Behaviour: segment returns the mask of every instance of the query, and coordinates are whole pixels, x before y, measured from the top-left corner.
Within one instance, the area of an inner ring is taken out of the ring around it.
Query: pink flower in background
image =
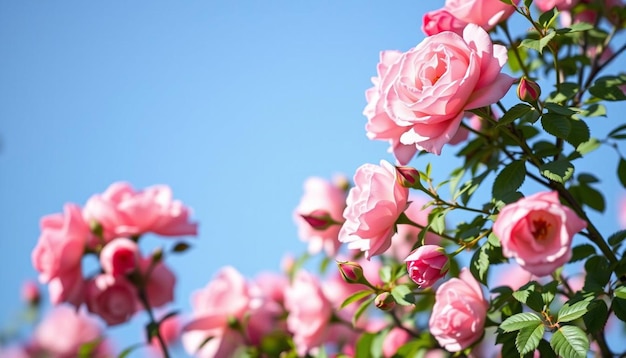
[[[152,260],[151,258],[143,258],[139,260],[139,265],[144,281],[145,279],[145,289],[147,298],[149,303],[152,308],[157,308],[174,301],[174,290],[176,282],[176,277],[174,274],[162,260],[155,264],[151,264]]]
[[[303,356],[313,348],[317,347],[324,343],[327,338],[327,329],[330,323],[332,312],[332,307],[330,302],[324,294],[319,282],[315,276],[303,270],[299,270],[291,285],[287,289],[285,293],[285,307],[289,313],[287,320],[287,325],[288,329],[293,335],[293,339],[299,356]]]
[[[406,330],[396,327],[394,327],[388,332],[383,341],[382,347],[383,357],[392,357],[397,352],[400,347],[406,343],[412,338]]]
[[[407,256],[405,260],[409,277],[422,288],[430,287],[440,279],[445,276],[448,270],[448,257],[443,248],[437,245],[425,245],[419,247]]]
[[[168,186],[160,185],[149,187],[140,191],[135,191],[128,183],[118,182],[113,184],[103,193],[92,196],[87,202],[83,211],[83,215],[88,222],[96,221],[103,227],[105,239],[109,240],[115,237],[126,237],[138,235],[149,232],[164,236],[172,236],[197,235],[197,224],[190,221],[191,210],[179,201],[173,199],[171,190]]]
[[[495,274],[489,287],[493,288],[501,286],[507,286],[514,290],[518,290],[518,289],[532,280],[537,279],[531,273],[515,263],[507,264],[498,265],[496,270],[490,270],[490,272]]]
[[[22,283],[21,290],[21,297],[23,301],[32,306],[36,305],[40,302],[41,294],[37,283],[31,280],[28,280]]]
[[[446,31],[451,31],[461,35],[466,24],[475,24],[487,31],[491,30],[499,23],[505,20],[515,11],[514,7],[498,0],[446,0],[444,8],[432,11],[424,15],[422,29],[427,36],[431,36]]]
[[[44,355],[41,356],[51,356],[57,358],[72,358],[77,357],[80,347],[84,344],[95,342],[99,342],[94,352],[93,357],[108,357],[112,356],[112,351],[110,353],[107,341],[103,339],[102,329],[95,318],[87,315],[84,311],[79,311],[69,306],[61,305],[53,308],[43,319],[36,328],[33,334],[33,345],[34,351]]]
[[[340,243],[338,240],[338,234],[341,227],[340,223],[343,222],[342,214],[346,204],[346,192],[339,186],[327,180],[317,177],[311,177],[306,180],[304,186],[304,193],[297,208],[294,210],[294,219],[298,227],[298,234],[301,240],[309,243],[308,249],[309,253],[315,254],[323,250],[327,256],[334,257],[339,249]],[[316,229],[301,217],[304,215],[310,215],[317,212],[322,212],[338,224],[332,224],[321,230]]]
[[[193,293],[191,303],[193,312],[191,320],[183,328],[182,340],[185,350],[196,357],[230,357],[237,348],[243,344],[243,338],[240,333],[229,328],[229,319],[236,319],[241,322],[245,313],[250,307],[251,298],[248,284],[243,276],[235,269],[229,266],[221,269],[213,279],[206,287]],[[209,337],[213,338],[206,342]],[[203,342],[207,343],[200,347]]]
[[[178,343],[179,338],[181,333],[182,325],[181,319],[179,315],[174,315],[166,319],[159,324],[159,332],[164,341],[168,347],[170,347]],[[149,342],[153,350],[162,354],[161,347],[157,337],[153,337],[153,339]]]
[[[66,302],[71,304],[78,308],[84,302],[84,291],[85,281],[82,272],[81,266],[80,265],[71,270],[64,272],[63,274],[53,278],[48,284],[48,290],[51,303],[56,304]]]
[[[486,32],[478,26],[471,24],[464,29],[462,37],[452,32],[444,32],[428,37],[416,47],[405,53],[387,52],[383,54],[379,68],[379,77],[373,80],[375,87],[367,92],[368,104],[364,112],[368,118],[367,130],[369,138],[390,141],[395,157],[401,165],[406,165],[417,150],[423,150],[440,155],[443,145],[452,140],[458,130],[465,111],[490,105],[501,99],[509,89],[515,79],[500,72],[507,60],[507,49],[500,45],[494,45]],[[501,4],[500,0],[493,0]]]
[[[137,291],[133,285],[122,276],[114,276],[107,274],[100,274],[87,283],[86,292],[86,301],[89,311],[99,316],[110,326],[127,322],[140,307],[140,304],[137,298]]]
[[[574,211],[560,203],[558,193],[554,192],[541,192],[521,199],[502,208],[493,226],[493,232],[500,240],[502,244],[502,252],[505,257],[514,258],[526,270],[538,276],[548,275],[571,259],[572,251],[571,245],[573,236],[587,226],[586,222],[577,216]]]
[[[574,5],[579,1],[575,0],[534,0],[533,2],[537,7],[540,11],[545,12],[554,8],[555,7],[561,11],[568,10],[574,7]]]
[[[41,232],[38,242],[32,253],[32,262],[35,269],[40,273],[39,277],[40,283],[48,283],[54,278],[75,271],[81,267],[81,262],[87,241],[91,236],[90,229],[83,219],[81,213],[80,208],[74,204],[66,204],[64,208],[64,214],[54,214],[43,217],[40,222]]]
[[[481,286],[471,274],[467,268],[463,268],[460,273],[459,278],[453,278],[445,282],[437,289],[435,301],[429,322],[430,331],[442,347],[451,352],[458,352],[468,347],[482,336],[488,307],[488,303],[484,298]]]
[[[128,274],[132,272],[137,268],[139,260],[139,248],[136,242],[127,238],[117,238],[106,244],[100,253],[100,263],[104,272],[115,276]]]
[[[415,226],[407,224],[399,224],[397,227],[397,232],[392,238],[392,242],[390,247],[386,253],[390,255],[400,262],[404,261],[407,255],[413,250],[413,246],[418,242],[418,236],[422,229]],[[428,225],[428,216],[431,210],[430,208],[423,208],[427,201],[423,197],[410,195],[409,199],[410,203],[404,213],[409,219],[418,224],[424,226]],[[426,232],[424,239],[424,244],[429,245],[440,245],[442,238],[438,235],[430,232]]]
[[[385,161],[381,161],[379,166],[371,164],[365,164],[358,168],[354,177],[354,186],[348,194],[347,205],[343,215],[346,220],[339,233],[339,241],[348,243],[348,248],[364,250],[366,258],[384,253],[390,246],[392,237],[395,233],[395,223],[408,204],[408,189],[400,185],[396,178],[396,170],[391,164]]]
[[[461,20],[456,17],[449,11],[445,8],[444,8],[426,13],[423,18],[422,30],[428,37],[445,31],[450,31],[462,35],[464,29],[467,24],[467,22]]]

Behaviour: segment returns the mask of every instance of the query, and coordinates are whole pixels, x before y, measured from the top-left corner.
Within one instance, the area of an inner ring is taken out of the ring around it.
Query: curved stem
[[[156,321],[150,305],[146,295],[145,289],[142,287],[138,287],[138,293],[139,299],[141,303],[148,315],[149,319],[149,323],[147,327],[148,332],[148,337],[156,337],[158,341],[162,351],[164,358],[171,358],[165,341],[161,335],[158,322]],[[150,331],[156,326],[156,333],[154,334]]]

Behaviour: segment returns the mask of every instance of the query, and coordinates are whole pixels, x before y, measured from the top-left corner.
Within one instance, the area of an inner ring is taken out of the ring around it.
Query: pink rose
[[[324,294],[318,280],[312,275],[305,271],[299,270],[291,285],[286,289],[285,296],[285,307],[289,313],[287,320],[287,326],[289,331],[293,333],[293,340],[299,356],[305,356],[310,350],[323,344],[327,337],[327,329],[330,324],[332,312],[331,304]]]
[[[197,235],[197,224],[189,221],[191,211],[179,201],[173,199],[171,189],[167,186],[161,185],[149,187],[141,191],[136,191],[127,183],[118,182],[113,184],[103,193],[92,196],[87,202],[83,211],[84,218],[89,221],[95,220],[103,227],[105,239],[109,240],[115,237],[125,237],[139,235],[149,232],[165,236]]]
[[[88,282],[86,290],[86,301],[89,311],[99,316],[110,326],[120,324],[128,321],[140,306],[137,297],[137,291],[135,287],[122,276],[112,276],[108,274],[101,274]]]
[[[586,222],[577,216],[574,211],[560,203],[558,193],[554,192],[542,192],[521,199],[502,208],[493,226],[493,232],[501,240],[503,256],[514,259],[526,270],[538,276],[548,275],[571,259],[572,252],[571,245],[573,236],[587,226]]]
[[[49,215],[42,218],[40,223],[41,229],[41,234],[38,242],[32,253],[32,262],[35,269],[40,273],[39,278],[40,282],[47,283],[56,277],[72,271],[76,271],[81,266],[81,262],[87,241],[91,236],[90,229],[83,219],[81,213],[80,208],[74,204],[66,204],[64,208],[64,213]]]
[[[106,244],[100,253],[100,263],[104,272],[114,276],[125,275],[132,272],[137,268],[139,259],[139,249],[137,243],[127,238],[117,238]]]
[[[394,327],[388,332],[383,341],[382,347],[383,357],[390,357],[394,356],[400,347],[406,343],[412,338],[409,333],[405,330],[397,327]]]
[[[323,250],[329,257],[334,257],[339,249],[340,243],[338,240],[338,234],[341,227],[340,223],[343,221],[342,214],[345,207],[346,194],[343,189],[331,182],[321,178],[313,177],[306,180],[304,187],[304,194],[301,199],[299,204],[294,213],[294,219],[298,227],[298,234],[301,240],[309,243],[308,250],[310,254],[315,254]],[[322,212],[337,224],[324,225],[327,227],[320,230],[314,228],[306,221],[301,217],[304,215],[310,215],[317,212]]]
[[[430,331],[442,347],[451,352],[457,352],[466,348],[479,339],[483,335],[488,303],[484,298],[482,288],[467,269],[463,267],[458,278],[452,278],[441,285],[436,292],[435,302],[429,322]]]
[[[367,130],[369,139],[388,140],[391,144],[391,149],[400,164],[406,165],[417,150],[423,150],[440,155],[442,147],[452,139],[458,130],[465,111],[490,105],[501,99],[509,89],[515,79],[500,72],[507,60],[507,49],[500,45],[494,45],[486,32],[478,26],[471,24],[464,29],[462,37],[452,32],[445,32],[428,37],[416,47],[405,53],[386,52],[382,54],[379,66],[379,77],[373,80],[375,87],[367,92],[368,104],[364,112],[368,118]]]
[[[249,285],[241,274],[235,269],[231,267],[223,267],[206,287],[194,293],[191,301],[193,313],[191,321],[183,327],[182,341],[185,349],[188,353],[198,357],[230,357],[239,346],[243,344],[243,338],[240,333],[229,328],[229,319],[236,319],[242,322],[245,314],[250,306],[251,299]],[[208,337],[213,338],[206,343]]]
[[[454,145],[465,142],[469,135],[470,131],[464,127],[460,127],[455,135],[449,142],[449,144]],[[477,131],[480,131],[482,127],[482,121],[481,117],[473,114],[468,114],[472,112],[467,112],[465,117],[469,122],[469,127]]]
[[[73,270],[69,270],[49,281],[48,286],[50,301],[54,304],[58,304],[62,302],[66,302],[71,304],[78,308],[84,302],[84,293],[85,281],[83,276],[81,267],[77,266]]]
[[[514,290],[517,290],[532,280],[536,280],[537,278],[527,271],[515,263],[512,263],[509,265],[506,264],[498,265],[498,269],[492,271],[496,274],[495,276],[489,285],[490,288],[495,287],[503,286],[507,286]]]
[[[392,237],[395,233],[395,223],[408,204],[408,189],[400,185],[396,178],[397,172],[391,164],[385,161],[381,161],[379,166],[371,164],[365,164],[358,168],[354,177],[355,186],[350,190],[347,200],[347,206],[343,214],[346,220],[339,233],[339,241],[348,243],[348,248],[364,250],[366,258],[384,253],[390,246]]]
[[[176,281],[176,277],[173,272],[169,269],[163,261],[153,264],[151,258],[141,258],[139,262],[140,269],[144,279],[146,295],[149,303],[152,308],[160,307],[170,302],[174,301],[174,289]]]
[[[80,347],[84,344],[98,342],[94,357],[102,357],[111,356],[111,352],[107,352],[107,344],[103,337],[102,329],[95,318],[88,315],[83,311],[78,311],[74,308],[65,305],[61,305],[53,308],[43,319],[36,328],[33,334],[33,340],[34,350],[42,354],[42,356],[51,356],[59,358],[66,358],[77,357]]]
[[[578,0],[536,0],[532,2],[534,3],[541,12],[545,12],[550,10],[555,7],[561,11],[568,10],[574,7]]]
[[[437,245],[424,245],[413,251],[405,260],[409,277],[422,288],[430,287],[440,279],[445,276],[448,270],[448,258],[443,248]]]
[[[418,241],[418,235],[422,232],[420,228],[407,224],[399,224],[397,227],[397,234],[393,236],[391,246],[385,254],[389,254],[399,261],[404,261],[407,255],[412,251],[414,246]],[[410,195],[409,200],[411,203],[407,208],[404,213],[410,220],[420,225],[424,226],[428,226],[428,216],[431,211],[431,207],[422,208],[427,202],[423,197]],[[424,239],[424,244],[431,245],[439,245],[442,239],[440,236],[431,232],[426,232]]]
[[[450,31],[458,34],[462,36],[463,30],[467,24],[467,22],[460,20],[449,12],[446,8],[436,10],[426,13],[423,18],[422,30],[428,37],[445,31]]]

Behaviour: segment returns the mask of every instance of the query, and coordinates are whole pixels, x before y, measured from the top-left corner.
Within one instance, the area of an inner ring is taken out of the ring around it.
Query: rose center
[[[550,227],[550,224],[545,221],[546,220],[539,219],[537,220],[533,220],[532,222],[534,230],[531,232],[533,236],[536,240],[542,241],[546,239],[547,234]]]

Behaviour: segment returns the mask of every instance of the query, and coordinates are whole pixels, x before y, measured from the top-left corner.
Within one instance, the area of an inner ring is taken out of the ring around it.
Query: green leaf
[[[555,352],[562,357],[575,358],[586,358],[589,347],[589,342],[587,338],[586,333],[576,326],[563,326],[553,333],[550,344]]]
[[[374,293],[372,290],[362,290],[356,292],[352,294],[343,301],[340,307],[343,308],[352,303],[356,301],[358,301]]]
[[[610,245],[614,247],[620,245],[623,240],[626,239],[626,230],[621,230],[611,235],[607,240]]]
[[[142,343],[137,343],[130,346],[121,351],[117,357],[118,358],[125,358],[129,356],[133,351],[146,345],[146,343],[140,342]],[[80,353],[79,356],[80,358]]]
[[[414,305],[415,301],[415,296],[411,290],[407,285],[399,285],[392,288],[391,294],[398,304],[406,306]]]
[[[563,30],[569,30],[566,32],[579,32],[586,31],[594,29],[594,26],[591,24],[583,22],[578,22],[573,24],[568,28],[560,29]]]
[[[558,13],[557,9],[556,8],[552,8],[552,9],[542,13],[539,17],[538,20],[539,24],[540,24],[545,28],[549,28],[553,24],[557,17]]]
[[[355,358],[369,358],[371,354],[371,350],[372,342],[377,334],[373,333],[363,333],[358,340],[356,346]]]
[[[626,300],[624,299],[617,298],[613,298],[611,305],[611,308],[614,313],[617,317],[618,318],[623,321],[626,321]]]
[[[626,100],[626,94],[618,87],[624,84],[626,84],[626,80],[620,77],[606,76],[607,77],[598,78],[595,82],[592,87],[589,88],[589,92],[594,96],[605,100],[612,101],[617,101]]]
[[[188,243],[182,242],[177,242],[173,247],[171,250],[172,252],[177,253],[181,253],[186,251],[191,247]]]
[[[550,180],[555,181],[560,183],[564,183],[571,178],[574,172],[574,166],[568,161],[564,159],[558,159],[558,160],[541,165],[539,169],[542,175]]]
[[[381,267],[379,271],[380,278],[382,282],[386,283],[390,282],[392,277],[391,272],[392,267],[387,265],[382,267]]]
[[[580,244],[582,245],[575,246],[573,249],[572,257],[569,262],[570,263],[576,262],[584,259],[596,253],[595,247],[589,244]]]
[[[585,324],[587,334],[595,334],[601,331],[605,326],[608,319],[608,308],[606,304],[603,300],[593,300],[588,308],[588,313],[582,317]]]
[[[546,103],[545,106],[549,111],[554,113],[556,114],[563,115],[569,117],[577,113],[573,110],[567,107],[561,105],[557,103]]]
[[[518,351],[521,356],[527,353],[532,352],[538,347],[539,343],[542,338],[544,334],[545,329],[543,323],[540,323],[534,327],[532,326],[526,327],[521,329],[518,334],[515,343]]]
[[[626,134],[626,124],[624,124],[617,127],[610,132],[608,133],[608,137],[614,137],[615,135]],[[622,133],[623,132],[625,133]]]
[[[362,303],[360,305],[355,312],[352,318],[352,322],[353,326],[356,326],[356,324],[361,315],[362,315],[373,301],[374,301],[375,297],[373,296],[367,299]]]
[[[585,122],[581,120],[570,120],[571,129],[569,135],[564,139],[569,143],[573,145],[571,146],[577,147],[581,144],[587,142],[590,138],[590,132],[589,128]]]
[[[617,297],[621,299],[626,299],[626,286],[621,286],[617,288],[616,288],[614,292],[615,297]]]
[[[520,330],[524,328],[530,327],[534,327],[540,324],[543,324],[540,317],[536,314],[531,312],[522,312],[524,313],[519,313],[507,318],[506,320],[501,323],[499,327],[505,332],[511,332]]]
[[[564,322],[568,322],[572,321],[581,317],[588,312],[587,308],[590,304],[589,300],[584,300],[572,304],[566,303],[559,311],[557,315],[559,323]]]
[[[571,119],[565,116],[551,113],[547,113],[542,116],[541,121],[542,126],[545,131],[557,137],[562,139],[566,139],[570,134],[572,126]]]
[[[626,188],[626,161],[625,159],[620,157],[620,160],[618,164],[618,170],[617,172],[619,180],[623,187]]]
[[[496,126],[498,127],[506,125],[514,121],[515,119],[520,118],[533,110],[533,107],[523,103],[519,103],[512,107],[506,112],[503,115],[498,121]]]
[[[576,148],[576,150],[579,154],[584,155],[591,152],[595,150],[599,147],[601,143],[595,138],[590,138],[589,140],[583,143],[579,144]]]
[[[542,339],[538,345],[538,349],[540,353],[540,357],[543,358],[557,358],[557,357],[550,345],[545,339]]]
[[[507,165],[497,176],[495,179],[492,190],[492,196],[497,200],[502,199],[517,191],[524,182],[526,175],[525,161],[520,160],[516,160]]]
[[[599,255],[594,255],[585,262],[585,269],[586,273],[583,291],[590,291],[598,292],[603,291],[610,279],[612,272],[609,266],[608,260],[604,257]]]

